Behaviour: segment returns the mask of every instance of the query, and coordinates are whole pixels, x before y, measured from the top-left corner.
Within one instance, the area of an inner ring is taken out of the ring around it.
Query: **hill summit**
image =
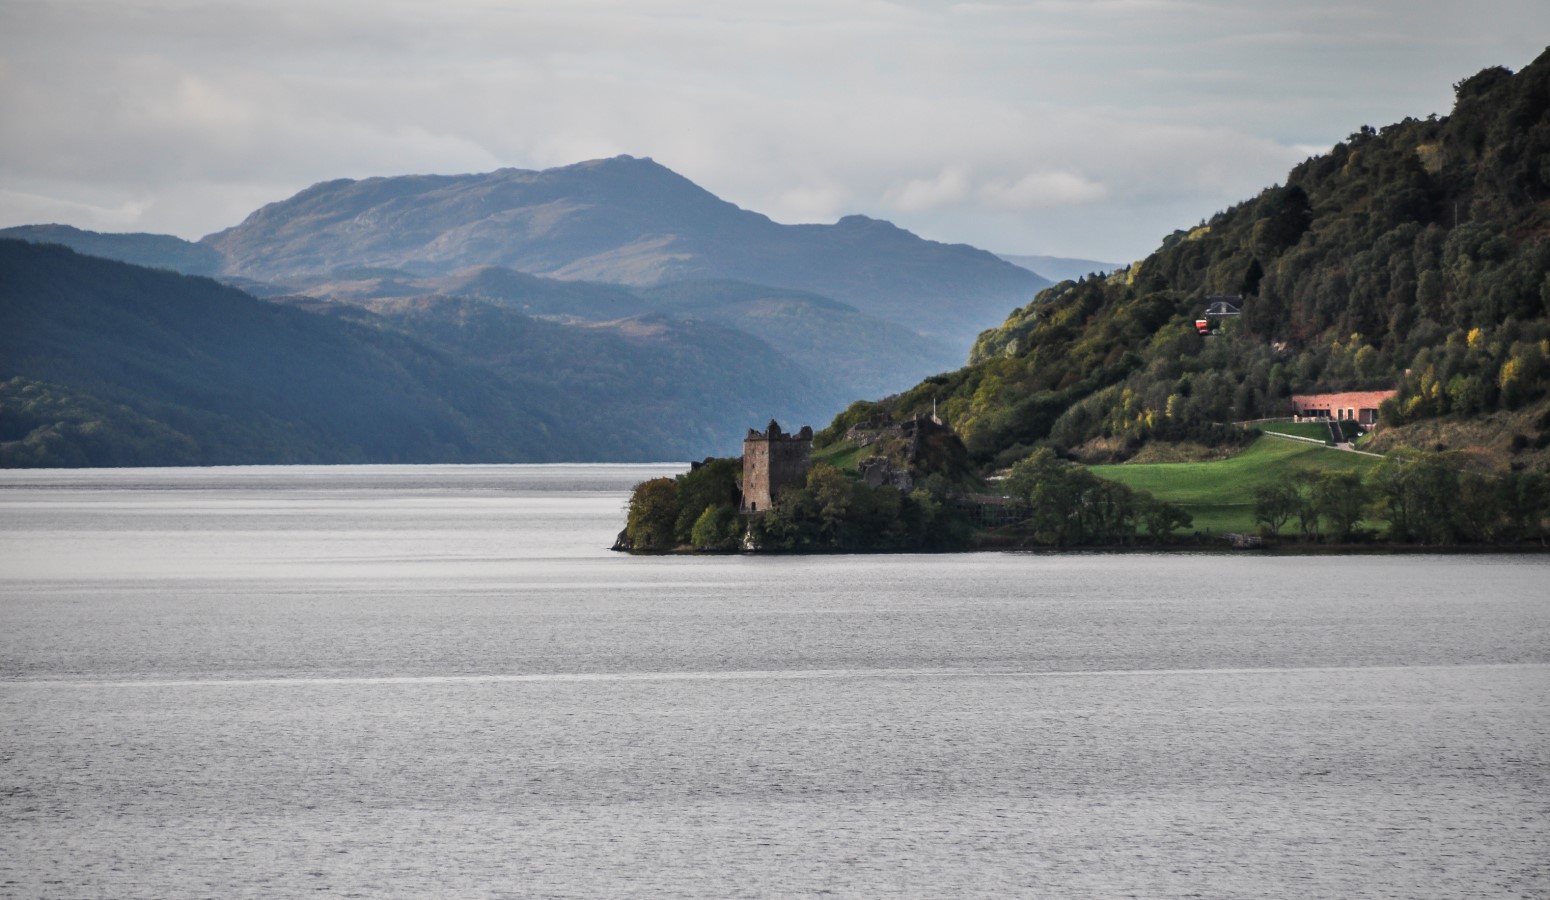
[[[928,241],[884,221],[851,215],[829,225],[785,225],[727,202],[653,160],[621,156],[538,171],[511,169],[457,176],[404,176],[323,182],[256,211],[240,224],[202,239],[226,260],[224,274],[263,281],[281,281],[348,268],[394,268],[420,275],[440,275],[476,266],[499,266],[546,277],[641,286],[705,279],[719,279],[806,291],[848,302],[861,311],[967,348],[975,333],[1049,284],[1048,280],[974,247]]]
[[[978,339],[966,369],[929,379],[895,399],[852,407],[829,431],[842,433],[847,422],[889,417],[901,421],[938,405],[983,466],[1008,466],[1043,445],[1088,461],[1125,460],[1152,443],[1223,445],[1243,433],[1228,423],[1289,414],[1293,394],[1395,389],[1374,446],[1471,449],[1488,465],[1550,468],[1550,50],[1519,72],[1491,67],[1457,83],[1452,114],[1359,129],[1332,149],[1293,168],[1284,183],[1165,239],[1158,250],[1134,266],[1050,288]],[[1231,296],[1243,313],[1210,335],[1195,325],[1214,297]]]

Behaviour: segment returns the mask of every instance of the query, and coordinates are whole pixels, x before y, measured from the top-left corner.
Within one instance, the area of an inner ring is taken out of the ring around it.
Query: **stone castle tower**
[[[810,426],[804,426],[796,435],[788,435],[781,430],[776,421],[772,419],[764,434],[750,428],[743,447],[742,513],[756,514],[768,510],[781,489],[791,484],[801,484],[805,481],[810,462],[813,432]]]

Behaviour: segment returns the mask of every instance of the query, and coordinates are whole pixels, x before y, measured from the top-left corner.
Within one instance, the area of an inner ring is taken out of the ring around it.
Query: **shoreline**
[[[1021,553],[1041,555],[1136,555],[1158,554],[1305,556],[1420,555],[1525,555],[1550,554],[1550,546],[1533,544],[1483,545],[1434,545],[1370,543],[1338,544],[1269,543],[1257,548],[1236,548],[1224,543],[1212,543],[1125,545],[1101,545],[1062,547],[1010,544],[996,546],[984,545],[952,550],[920,550],[860,551],[838,550],[698,550],[686,547],[666,550],[625,550],[610,546],[610,551],[633,556],[671,556],[750,557],[947,555],[962,555],[986,553]]]

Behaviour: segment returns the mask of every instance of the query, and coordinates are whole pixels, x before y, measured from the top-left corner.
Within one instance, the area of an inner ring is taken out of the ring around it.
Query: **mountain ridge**
[[[477,299],[400,297],[377,308],[314,298],[259,299],[213,280],[82,255],[61,246],[0,238],[0,466],[316,463],[635,461],[697,458],[723,450],[749,421],[772,413],[812,418],[842,402],[828,385],[763,342],[716,323],[634,319],[574,326],[538,319]]]
[[[219,253],[203,245],[170,235],[147,233],[109,233],[90,231],[59,224],[39,224],[0,228],[0,238],[10,238],[36,243],[51,243],[69,247],[80,253],[153,268],[165,269],[188,275],[215,276],[221,271],[223,260]]]
[[[642,286],[694,279],[720,279],[809,291],[847,302],[866,312],[948,340],[965,349],[979,330],[1029,298],[1048,281],[976,247],[925,240],[891,223],[855,214],[831,224],[785,225],[721,199],[657,162],[622,156],[541,170],[502,169],[492,173],[452,176],[400,176],[323,182],[257,210],[240,224],[205,237],[201,243],[225,256],[225,274],[265,280],[282,280],[353,266],[387,266],[430,276],[476,265],[497,265],[534,275]]]

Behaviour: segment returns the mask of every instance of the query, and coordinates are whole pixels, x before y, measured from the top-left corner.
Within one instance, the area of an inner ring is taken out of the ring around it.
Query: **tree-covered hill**
[[[799,365],[765,342],[712,321],[679,319],[652,312],[604,322],[562,323],[533,318],[499,304],[466,298],[433,295],[362,300],[355,303],[319,303],[298,298],[280,301],[401,333],[458,361],[491,372],[510,386],[514,396],[547,397],[562,411],[567,426],[586,440],[585,446],[570,449],[569,461],[698,458],[733,447],[748,422],[773,413],[809,422],[844,403],[839,386]]]
[[[1517,74],[1493,67],[1457,83],[1453,114],[1358,130],[1330,151],[1298,165],[1281,184],[1169,238],[1148,258],[1109,275],[1056,285],[977,340],[968,367],[926,381],[901,396],[852,408],[836,424],[887,414],[898,420],[929,409],[934,398],[982,464],[1007,465],[1041,444],[1088,459],[1123,459],[1151,441],[1232,443],[1237,430],[1222,423],[1286,414],[1292,393],[1396,387],[1401,393],[1384,408],[1388,443],[1482,445],[1499,461],[1544,468],[1550,428],[1546,357],[1550,355],[1550,57],[1549,51]],[[1241,295],[1243,314],[1214,335],[1198,335],[1194,322],[1213,295]]]
[[[544,395],[520,395],[489,372],[456,361],[399,334],[263,302],[216,282],[76,254],[64,247],[0,240],[0,380],[6,381],[1,439],[5,465],[161,464],[186,463],[482,461],[507,459],[560,460],[585,443]]]
[[[686,322],[651,316],[573,325],[537,319],[489,302],[444,297],[380,299],[376,308],[308,299],[270,303],[210,280],[80,255],[60,246],[0,239],[0,466],[35,466],[397,462],[533,462],[694,458],[725,450],[742,428],[772,410],[808,417],[839,404],[823,381],[801,371],[768,345],[711,322]]]

